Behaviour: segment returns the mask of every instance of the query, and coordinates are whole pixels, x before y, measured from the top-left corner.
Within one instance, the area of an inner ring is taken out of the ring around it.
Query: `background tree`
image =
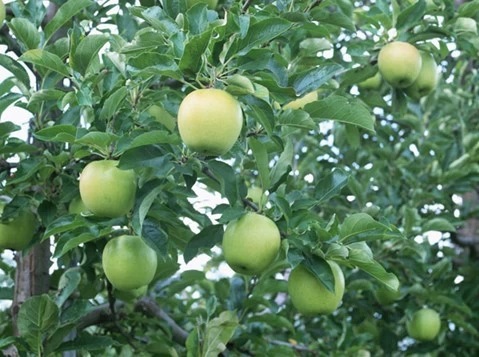
[[[36,216],[34,240],[24,249],[2,253],[0,297],[7,302],[0,316],[0,346],[6,355],[116,355],[227,356],[368,355],[438,354],[467,356],[477,354],[478,267],[479,91],[477,22],[479,2],[420,1],[229,1],[139,1],[29,0],[6,2],[6,18],[0,34],[3,51],[0,64],[9,74],[0,85],[0,178],[1,196],[7,200],[2,215],[3,225],[30,209]],[[239,101],[245,118],[241,135],[231,150],[219,157],[204,157],[183,145],[176,124],[179,105],[191,90],[211,87],[227,91]],[[281,250],[273,263],[261,275],[247,276],[227,271],[221,248],[224,225],[249,211],[256,211],[274,220],[281,233]],[[137,189],[133,210],[125,216],[109,218],[92,215],[80,205],[78,181],[80,173],[89,162],[104,159],[118,160],[120,170],[135,170]],[[365,85],[364,81],[377,74],[379,49],[391,41],[404,41],[433,56],[441,75],[435,90],[420,99],[383,81]],[[158,271],[146,291],[117,291],[105,278],[101,257],[104,246],[112,238],[126,234],[139,236],[157,253]],[[286,290],[290,270],[302,263],[332,292],[333,274],[325,260],[337,262],[345,276],[345,293],[340,307],[331,314],[307,316],[297,313]],[[424,343],[408,337],[406,325],[414,313],[425,306],[440,313],[440,335]],[[27,113],[26,138],[18,134],[23,126],[7,114],[13,105]],[[179,267],[204,253],[211,257],[202,269],[188,271]],[[208,201],[206,206],[200,201],[206,193],[222,198]],[[250,187],[261,190],[259,199],[248,193]]]

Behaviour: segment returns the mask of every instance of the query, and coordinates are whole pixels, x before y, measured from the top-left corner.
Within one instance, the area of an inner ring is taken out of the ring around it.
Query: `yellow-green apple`
[[[125,291],[137,289],[149,284],[153,279],[155,275],[157,266],[157,252],[150,247],[139,236],[125,235],[110,239],[105,246],[102,255],[102,263],[105,274],[112,285],[118,290]]]
[[[419,74],[415,81],[410,86],[405,89],[406,94],[413,99],[418,100],[422,97],[427,95],[433,91],[436,87],[438,82],[438,78],[437,65],[433,56],[429,53],[421,51],[422,64],[421,69]]]
[[[422,62],[420,53],[414,45],[406,42],[394,41],[383,46],[380,51],[378,57],[378,67],[382,78],[392,86],[398,88],[404,88],[410,86],[417,78],[421,69]]]
[[[379,72],[376,72],[376,74],[374,76],[370,77],[363,81],[359,83],[358,82],[358,87],[362,89],[378,89],[381,85],[381,76]]]
[[[211,156],[219,156],[228,152],[233,146],[239,137],[243,123],[243,114],[239,102],[231,95],[224,90],[212,88],[206,89],[198,89],[188,94],[181,103],[178,112],[178,127],[180,135],[184,143],[192,150],[204,155]]]
[[[375,298],[377,302],[381,305],[385,306],[390,305],[396,301],[400,298],[400,293],[399,289],[397,290],[390,289],[390,288],[384,285],[381,285],[374,293]]]
[[[299,312],[305,315],[324,314],[329,314],[336,310],[342,300],[345,287],[345,282],[343,273],[338,264],[332,261],[327,261],[334,275],[334,292],[329,291],[323,283],[310,271],[303,265],[299,265],[291,271],[288,281],[288,291],[294,306]]]
[[[114,160],[100,160],[91,162],[84,168],[80,176],[79,188],[82,201],[88,210],[97,216],[113,218],[123,216],[133,208],[136,190],[136,180],[134,170],[123,170],[118,168],[118,161]]]
[[[7,249],[18,250],[22,250],[27,247],[34,237],[36,225],[36,218],[32,211],[28,209],[21,209],[17,216],[7,221],[0,224],[0,250]],[[8,203],[3,200],[0,200],[0,218],[3,212],[4,206]]]
[[[262,273],[274,260],[279,252],[280,244],[280,233],[274,221],[263,215],[252,212],[248,212],[238,219],[231,222],[226,227],[223,238],[222,246],[225,260],[228,264],[235,272],[247,275],[254,275]]]
[[[407,322],[407,329],[409,336],[417,340],[422,341],[430,341],[436,338],[440,330],[441,324],[440,317],[438,313],[434,310],[429,308],[424,308],[417,311],[413,314],[412,319]]]

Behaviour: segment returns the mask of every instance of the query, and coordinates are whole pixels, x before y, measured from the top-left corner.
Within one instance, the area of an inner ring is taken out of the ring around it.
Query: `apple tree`
[[[0,300],[0,347],[7,356],[131,356],[261,356],[476,355],[478,334],[479,202],[479,39],[478,35],[479,1],[427,0],[362,1],[340,0],[209,0],[102,0],[13,0],[0,7],[0,66],[5,77],[0,85],[0,195],[3,203],[0,226]],[[418,311],[429,311],[416,321]],[[93,163],[97,170],[84,172]]]

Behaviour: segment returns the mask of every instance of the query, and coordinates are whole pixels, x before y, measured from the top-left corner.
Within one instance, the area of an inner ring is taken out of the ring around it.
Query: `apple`
[[[0,251],[4,249],[21,250],[25,249],[33,239],[36,226],[36,219],[34,214],[28,209],[21,209],[17,216],[6,222],[0,223]],[[0,218],[7,202],[0,200]]]
[[[80,176],[80,181],[79,186],[81,198],[87,209],[97,216],[113,218],[127,214],[132,208],[134,204],[136,189],[136,182],[134,170],[122,170],[117,167],[119,161],[113,160],[101,160],[91,162],[84,168]]]
[[[83,212],[84,212],[88,211],[87,207],[84,204],[80,196],[78,196],[71,200],[68,206],[68,212],[71,214],[80,214]]]
[[[229,93],[220,89],[209,88],[207,89],[198,89],[188,94],[181,103],[178,112],[178,127],[180,135],[184,143],[192,150],[207,156],[219,156],[228,152],[233,146],[239,137],[243,123],[243,115],[239,102]]]
[[[281,239],[280,238],[280,233],[275,223],[269,218],[263,215],[252,212],[248,212],[240,218],[229,223],[226,228],[224,233],[222,245],[225,260],[230,267],[237,273],[248,275],[254,275],[259,274],[265,270],[275,259],[279,251]]]
[[[394,87],[399,88],[404,88],[410,86],[416,79],[420,73],[422,62],[420,53],[414,45],[404,42],[398,41],[394,41],[381,48],[378,57],[378,65],[379,71],[384,80]]]
[[[210,9],[215,9],[217,5],[218,1],[219,0],[186,0],[186,4],[189,9],[191,7],[198,3],[205,3],[208,7]]]
[[[385,306],[390,305],[396,301],[400,298],[400,291],[398,290],[394,290],[384,285],[381,285],[374,293],[374,295],[377,302],[381,305]]]
[[[441,324],[440,317],[438,313],[434,310],[429,308],[423,308],[423,309],[416,311],[413,315],[411,320],[407,322],[407,329],[409,336],[417,340],[422,341],[430,341],[434,339],[438,334],[440,330]]]
[[[334,292],[329,291],[318,278],[303,265],[299,265],[291,271],[288,281],[288,291],[294,306],[299,312],[305,315],[324,314],[329,314],[336,310],[341,302],[344,293],[345,283],[344,276],[342,271],[338,264],[332,261],[327,261],[333,273],[335,285]]]
[[[363,81],[359,83],[358,82],[358,87],[362,89],[378,89],[381,85],[381,76],[379,72],[377,72],[374,76],[370,77]]]
[[[156,251],[151,248],[138,236],[124,235],[110,239],[105,246],[102,255],[102,264],[106,276],[115,289],[122,291],[134,290],[149,284],[153,279],[155,275],[157,266],[157,256]]]
[[[265,194],[261,188],[257,186],[252,186],[248,188],[248,189],[246,198],[250,199],[252,202],[262,207],[266,203],[267,199],[266,195]]]
[[[466,17],[458,17],[454,25],[454,29],[455,33],[459,34],[468,33],[476,34],[476,36],[478,32],[477,29],[477,23],[475,19]]]
[[[289,109],[300,109],[304,108],[304,106],[308,104],[318,100],[318,94],[317,90],[312,92],[308,93],[302,97],[294,100],[284,105],[283,108],[284,110]]]
[[[407,95],[416,100],[418,100],[422,97],[427,95],[433,91],[436,87],[438,82],[438,78],[437,65],[435,61],[433,56],[429,53],[425,52],[421,52],[422,63],[421,70],[418,76],[411,86],[407,87],[405,91]]]

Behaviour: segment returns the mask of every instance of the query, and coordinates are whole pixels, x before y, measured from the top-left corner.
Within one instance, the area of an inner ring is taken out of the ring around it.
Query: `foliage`
[[[478,351],[477,250],[460,232],[470,219],[477,218],[477,206],[469,206],[465,197],[477,189],[479,178],[478,32],[455,28],[457,18],[470,17],[479,20],[479,1],[454,3],[450,0],[386,1],[220,0],[215,11],[200,3],[188,9],[184,0],[95,2],[90,0],[54,1],[50,6],[60,5],[52,15],[42,1],[30,0],[7,3],[7,18],[0,37],[7,50],[0,57],[0,66],[10,74],[0,85],[0,193],[13,199],[10,209],[33,207],[41,224],[27,253],[42,240],[51,242],[53,264],[47,294],[32,297],[21,306],[16,337],[6,311],[1,311],[0,347],[15,345],[20,352],[55,356],[66,350],[95,351],[104,356],[139,353],[143,355],[240,356],[352,355],[366,347],[373,355],[434,354],[474,355]],[[246,119],[239,140],[230,152],[220,157],[201,157],[183,146],[175,123],[180,100],[194,88],[216,87],[232,93],[240,102]],[[275,221],[283,236],[280,256],[261,276],[249,277],[227,273],[220,248],[224,224],[255,208]],[[68,213],[68,204],[78,197],[78,176],[87,163],[103,158],[118,159],[120,169],[134,169],[139,180],[134,210],[127,216],[110,219]],[[358,90],[356,84],[376,74],[379,48],[395,38],[432,53],[442,72],[436,91],[416,102],[384,82],[378,90]],[[146,297],[130,302],[117,299],[101,268],[101,252],[108,239],[127,232],[139,235],[158,252],[160,267]],[[331,290],[332,272],[322,270],[326,260],[337,261],[346,275],[346,290],[342,305],[330,316],[303,317],[295,311],[286,293],[289,270],[304,261]],[[423,344],[407,337],[406,320],[424,305],[439,311],[443,326],[437,339]],[[383,307],[374,300],[374,291],[382,285],[401,290],[399,301]],[[0,297],[10,301],[15,270],[6,259],[0,266],[3,273]],[[13,105],[28,114],[28,135],[23,139],[18,122],[7,115]],[[203,270],[180,270],[182,259],[188,262],[203,253],[211,257]],[[319,98],[300,109],[283,109],[284,105],[315,90]],[[267,192],[267,202],[259,207],[246,198],[250,185]],[[202,196],[208,193],[224,200],[199,207]],[[364,331],[365,325],[376,326],[378,333]]]

